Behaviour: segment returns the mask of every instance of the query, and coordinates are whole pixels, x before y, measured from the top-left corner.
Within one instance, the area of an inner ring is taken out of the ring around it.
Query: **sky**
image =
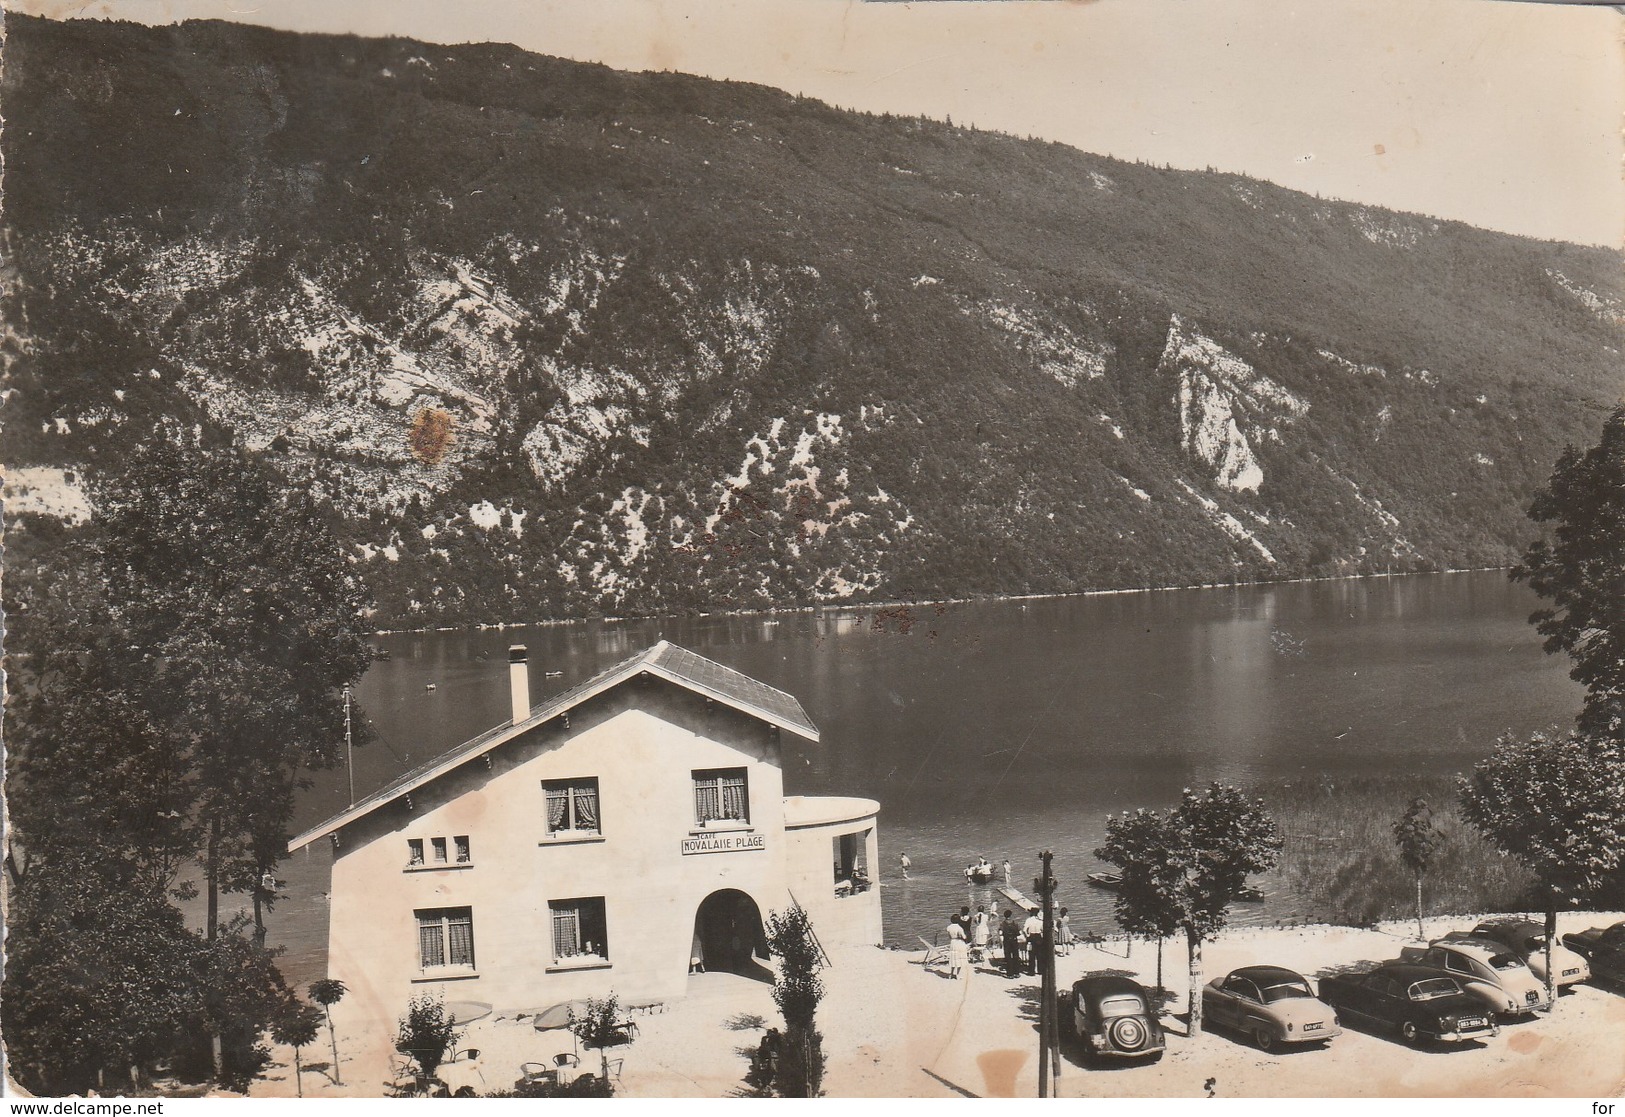
[[[122,18],[151,23],[212,17],[297,30],[404,36],[443,43],[492,41],[629,70],[669,70],[768,84],[850,108],[924,115],[1057,141],[1126,159],[1239,172],[1322,195],[1456,219],[1525,235],[1625,247],[1622,122],[1625,112],[1625,17],[1611,7],[1465,0],[1021,0],[900,3],[851,0],[369,0],[7,0],[12,9],[65,18]]]

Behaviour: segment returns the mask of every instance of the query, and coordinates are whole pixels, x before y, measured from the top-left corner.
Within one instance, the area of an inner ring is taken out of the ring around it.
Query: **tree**
[[[310,999],[322,1006],[322,1013],[327,1019],[327,1038],[333,1042],[333,1086],[344,1086],[344,1081],[339,1074],[339,1033],[333,1029],[333,1006],[339,1003],[349,991],[337,978],[328,977],[310,983]]]
[[[264,943],[263,911],[275,898],[257,886],[282,858],[301,768],[332,765],[343,737],[342,687],[356,683],[370,659],[360,634],[366,599],[310,486],[291,483],[244,454],[211,449],[173,433],[137,448],[123,472],[93,483],[94,526],[104,540],[102,559],[111,611],[123,638],[139,658],[138,677],[150,681],[141,694],[150,717],[165,728],[196,781],[195,810],[203,847],[210,937],[217,933],[220,890],[253,893],[256,939]]]
[[[1579,901],[1603,886],[1605,879],[1625,863],[1625,740],[1572,733],[1563,735],[1535,733],[1525,742],[1503,734],[1492,752],[1458,785],[1462,814],[1497,850],[1522,862],[1536,878],[1544,900],[1547,993],[1555,1007],[1556,985],[1551,953],[1557,936],[1556,914],[1559,901]]]
[[[608,1048],[629,1041],[626,1031],[621,1024],[621,1010],[618,998],[613,992],[602,998],[588,998],[583,1014],[571,1020],[571,1030],[586,1048],[597,1048],[600,1052],[602,1078],[606,1085],[610,1082]]]
[[[1135,911],[1177,913],[1177,925],[1186,932],[1189,961],[1189,1032],[1194,1036],[1201,1032],[1202,943],[1218,934],[1227,923],[1228,908],[1243,891],[1248,876],[1275,866],[1282,843],[1276,825],[1259,802],[1249,801],[1240,790],[1214,782],[1201,793],[1185,788],[1180,805],[1161,815],[1143,810],[1108,821],[1106,843],[1094,855],[1121,868],[1126,883],[1133,880]]]
[[[1159,994],[1163,991],[1162,943],[1182,928],[1181,911],[1177,902],[1180,865],[1168,853],[1182,847],[1178,834],[1172,833],[1172,817],[1143,809],[1119,819],[1107,819],[1108,834],[1117,852],[1121,854],[1122,881],[1114,902],[1116,920],[1125,933],[1156,938],[1158,942],[1157,983]],[[1158,1010],[1163,1006],[1159,997]],[[1095,855],[1104,857],[1102,850]]]
[[[818,975],[824,957],[806,911],[797,904],[783,913],[770,913],[766,928],[769,950],[781,960],[772,995],[786,1024],[774,1080],[775,1090],[783,1097],[820,1097],[825,1061],[821,1045],[822,1038],[815,1026],[815,1012],[826,990]]]
[[[127,863],[55,850],[8,888],[5,990],[0,1002],[0,1029],[4,1032],[11,1076],[35,1095],[58,1096],[107,1088],[107,1074],[136,1079],[183,1047],[195,1018],[191,961],[200,943],[185,927],[180,911],[150,890],[134,887]]]
[[[284,1012],[272,1025],[272,1037],[277,1043],[291,1046],[294,1051],[297,1096],[302,1097],[302,1080],[301,1047],[316,1040],[322,1016],[322,1012],[313,1006],[291,1001]]]
[[[398,1022],[397,1049],[411,1056],[418,1064],[420,1076],[426,1080],[433,1077],[448,1049],[453,1048],[461,1034],[452,1015],[447,1010],[442,998],[426,994],[409,1000],[408,1011]]]
[[[1550,537],[1532,543],[1510,577],[1524,581],[1551,604],[1534,612],[1529,619],[1544,637],[1547,653],[1565,652],[1575,661],[1570,675],[1588,689],[1578,724],[1581,732],[1617,736],[1625,731],[1625,562],[1620,559],[1625,553],[1625,408],[1622,404],[1605,421],[1598,444],[1582,454],[1571,446],[1561,455],[1546,486],[1537,491],[1528,510],[1532,521],[1555,524]]]
[[[1433,824],[1431,807],[1420,797],[1414,799],[1401,818],[1394,823],[1393,832],[1403,862],[1412,871],[1415,882],[1416,919],[1419,939],[1424,939],[1422,892],[1423,877],[1444,838]]]

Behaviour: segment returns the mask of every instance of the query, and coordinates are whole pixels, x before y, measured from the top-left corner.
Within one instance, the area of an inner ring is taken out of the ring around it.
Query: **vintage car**
[[[1501,919],[1480,922],[1470,935],[1452,933],[1445,937],[1462,941],[1485,940],[1517,955],[1530,969],[1539,982],[1546,982],[1547,941],[1544,926],[1529,920]],[[1551,953],[1556,975],[1556,985],[1561,988],[1588,980],[1592,974],[1586,959],[1564,945],[1554,944]]]
[[[1362,1020],[1377,1027],[1396,1031],[1406,1042],[1416,1046],[1429,1041],[1457,1042],[1495,1035],[1498,1027],[1479,999],[1466,994],[1452,977],[1444,976],[1431,967],[1402,962],[1384,962],[1369,972],[1329,976],[1320,980],[1320,1000],[1333,1007],[1345,1021]]]
[[[1162,1055],[1166,1044],[1164,1032],[1157,1019],[1150,993],[1132,979],[1113,975],[1093,975],[1075,981],[1069,994],[1062,994],[1062,1021],[1070,1021],[1070,1032],[1082,1045],[1085,1053],[1094,1056],[1157,1059]]]
[[[1518,956],[1490,941],[1462,941],[1441,938],[1424,947],[1405,947],[1400,960],[1430,968],[1453,978],[1467,994],[1476,998],[1490,1012],[1509,1017],[1521,1016],[1550,1008],[1544,986]]]
[[[1279,1045],[1325,1042],[1342,1033],[1335,1011],[1317,999],[1307,980],[1295,972],[1281,967],[1259,965],[1240,968],[1206,985],[1202,991],[1204,1019],[1213,1025],[1230,1028],[1250,1036],[1259,1048],[1267,1051]]]
[[[1625,983],[1625,921],[1606,928],[1592,928],[1585,931],[1566,934],[1562,938],[1563,943],[1587,960],[1595,976],[1612,982]]]

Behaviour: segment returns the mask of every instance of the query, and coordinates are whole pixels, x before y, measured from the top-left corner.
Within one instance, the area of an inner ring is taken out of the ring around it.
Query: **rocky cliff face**
[[[204,23],[157,29],[10,19],[8,29],[7,222],[17,276],[9,288],[7,439],[14,533],[84,513],[73,492],[85,470],[115,468],[120,447],[166,423],[211,426],[302,479],[319,472],[389,624],[1108,587],[1505,562],[1528,532],[1520,509],[1566,441],[1581,441],[1618,390],[1619,256],[1307,197],[1234,176],[1165,171],[923,121],[851,115],[759,88],[666,75],[627,75],[504,49],[316,38]]]

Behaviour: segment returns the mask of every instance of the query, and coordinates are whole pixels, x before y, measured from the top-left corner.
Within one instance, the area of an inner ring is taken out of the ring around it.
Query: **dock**
[[[1008,883],[1000,883],[995,886],[997,891],[1027,912],[1032,913],[1040,910],[1040,904],[1027,896],[1018,889]]]

